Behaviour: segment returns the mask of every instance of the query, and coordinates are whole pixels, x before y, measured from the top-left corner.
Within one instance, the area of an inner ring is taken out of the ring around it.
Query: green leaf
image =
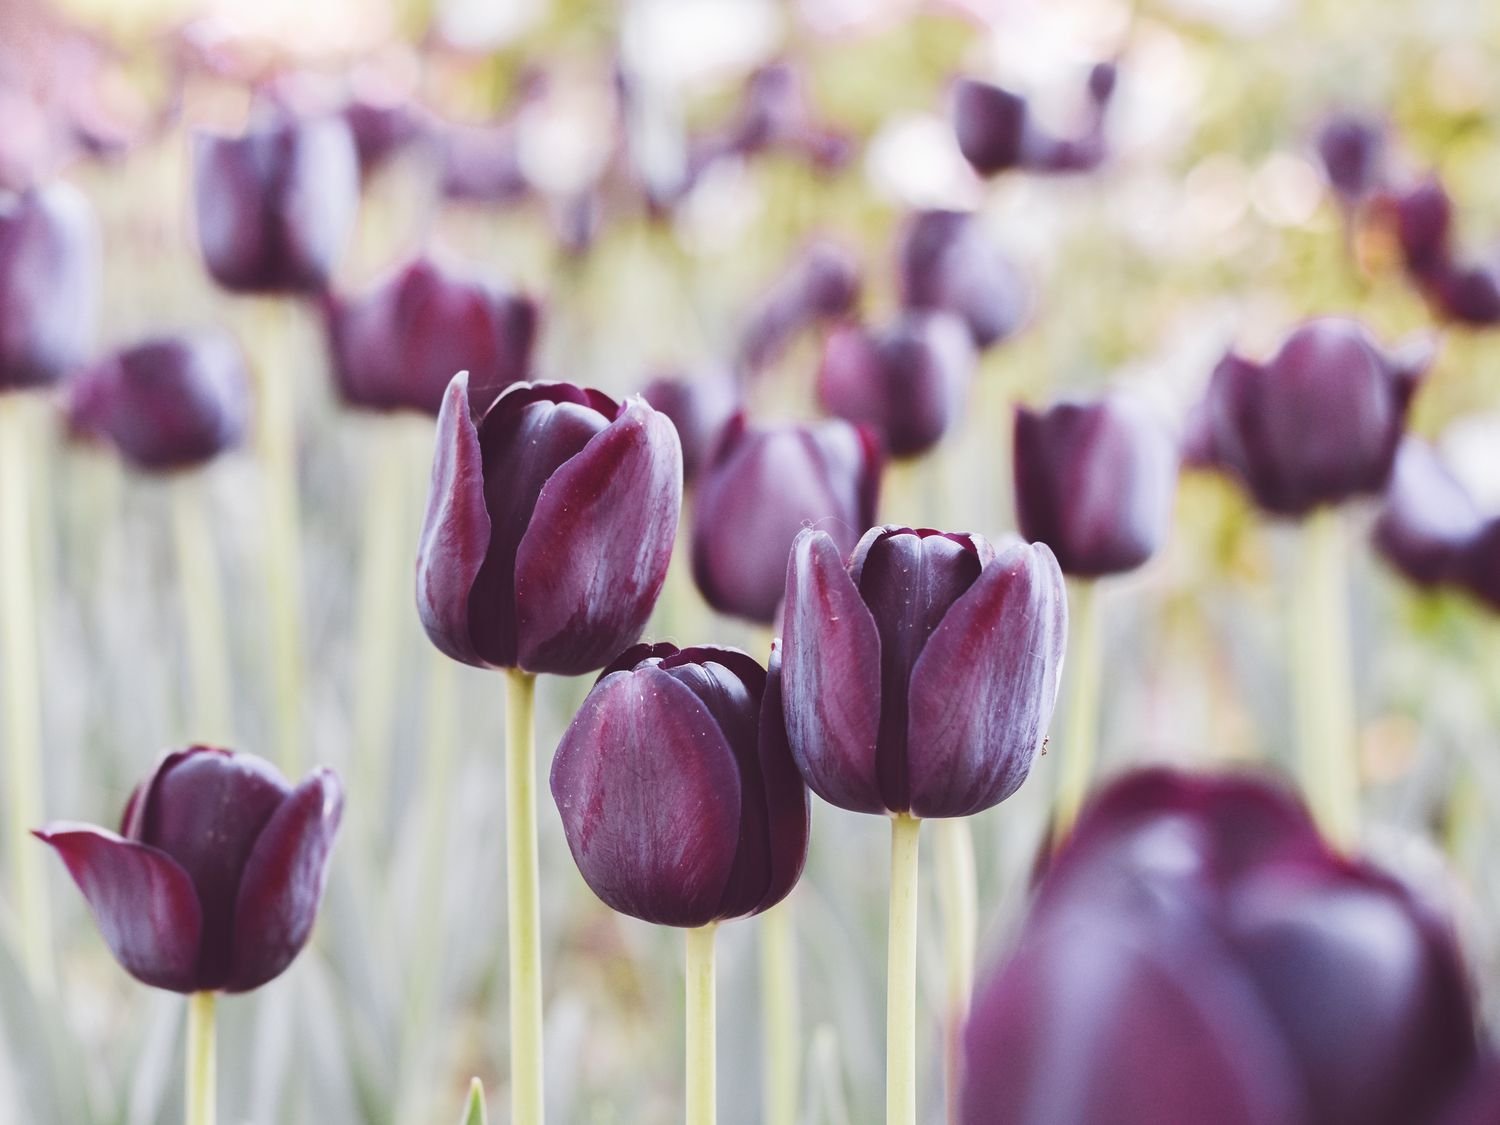
[[[476,1077],[472,1079],[464,1113],[459,1125],[487,1125],[487,1115],[483,1087],[480,1078]]]

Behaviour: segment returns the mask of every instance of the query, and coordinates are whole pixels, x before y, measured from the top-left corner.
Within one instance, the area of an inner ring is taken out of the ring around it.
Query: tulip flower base
[[[535,676],[512,668],[505,673],[507,686],[506,799],[509,989],[512,1121],[542,1124],[544,1117],[543,1092],[543,1006],[540,952],[539,867],[536,813],[536,771],[534,737]]]

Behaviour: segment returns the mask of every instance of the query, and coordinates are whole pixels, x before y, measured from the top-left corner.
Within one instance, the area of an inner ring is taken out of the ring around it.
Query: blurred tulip
[[[733,381],[726,373],[710,372],[698,377],[666,374],[653,378],[642,391],[642,397],[655,409],[666,415],[676,428],[682,445],[685,481],[691,482],[708,462],[726,425],[738,409],[739,396]]]
[[[1431,445],[1409,436],[1402,444],[1373,534],[1375,545],[1382,556],[1412,582],[1424,588],[1437,586],[1457,577],[1462,558],[1483,523],[1472,496],[1448,470]]]
[[[30,190],[7,198],[0,192],[0,392],[52,384],[86,359],[93,336],[101,280],[100,239],[90,208],[80,192],[59,181],[44,188]]]
[[[428,129],[428,121],[416,103],[402,99],[381,100],[356,96],[343,106],[342,115],[353,140],[362,176],[369,176],[398,153],[423,139]]]
[[[824,526],[842,551],[852,547],[861,528],[874,521],[882,462],[877,439],[872,431],[836,420],[817,424],[750,428],[740,412],[725,427],[716,450],[698,481],[693,513],[692,556],[694,578],[703,597],[719,612],[766,624],[773,622],[784,594],[788,553],[800,529],[810,525]]]
[[[1452,267],[1437,276],[1425,293],[1439,318],[1477,328],[1500,323],[1500,263],[1483,263],[1478,265]]]
[[[1068,623],[1063,576],[1046,546],[1010,542],[998,553],[980,536],[885,526],[868,530],[848,562],[829,534],[808,528],[798,535],[787,567],[784,633],[784,690],[789,740],[797,763],[812,790],[829,803],[861,813],[908,812],[917,818],[968,816],[999,804],[1022,784],[1045,734],[1057,695]]]
[[[127,803],[120,835],[93,826],[58,822],[34,833],[58,852],[87,900],[106,943],[124,969],[143,983],[177,992],[252,990],[283,973],[310,936],[324,886],[329,855],[342,812],[343,792],[334,773],[320,768],[294,789],[269,763],[250,755],[200,746],[167,755]]]
[[[176,470],[196,466],[239,444],[247,430],[250,407],[249,376],[244,357],[234,338],[220,331],[195,335],[158,338],[124,349],[79,375],[69,386],[68,419],[73,431],[106,439],[129,462],[143,470]]]
[[[475,407],[487,406],[504,388],[527,377],[538,327],[539,307],[530,297],[509,291],[493,279],[465,276],[447,270],[429,257],[419,257],[392,273],[359,298],[329,300],[326,319],[334,372],[341,395],[352,405],[377,410],[409,409],[437,415],[452,377],[460,370],[468,370]]]
[[[924,211],[915,213],[905,224],[897,254],[902,304],[912,310],[945,310],[963,318],[977,347],[987,348],[1015,332],[1026,316],[1030,298],[1024,280],[1016,268],[985,235],[980,220],[971,213],[948,211]]]
[[[358,158],[349,128],[341,118],[295,118],[279,116],[236,138],[199,133],[194,144],[194,192],[200,250],[210,274],[223,288],[235,292],[274,293],[318,292],[325,287],[353,231],[359,196]]]
[[[677,527],[682,491],[681,449],[672,423],[638,398],[619,405],[602,393],[562,383],[515,383],[483,410],[472,407],[466,372],[451,382],[439,413],[433,475],[417,562],[417,600],[422,622],[434,644],[451,658],[476,666],[519,668],[527,672],[577,675],[600,668],[639,637],[663,585]]]
[[[1040,412],[1019,406],[1015,414],[1014,466],[1019,528],[1025,539],[1047,543],[1066,575],[1090,578],[1138,568],[1157,551],[1169,532],[1179,458],[1176,446],[1165,426],[1139,401],[1119,393],[1093,402],[1065,402]]]
[[[852,324],[839,328],[827,338],[819,373],[818,396],[825,410],[848,421],[868,424],[880,434],[886,451],[894,458],[916,457],[933,447],[957,420],[968,398],[974,367],[974,348],[964,322],[946,313],[906,315],[887,329],[875,330]]]
[[[1394,353],[1383,350],[1357,320],[1329,317],[1308,321],[1296,329],[1268,363],[1255,363],[1230,352],[1214,370],[1206,400],[1215,458],[1237,476],[1261,507],[1274,514],[1300,517],[1320,506],[1340,503],[1355,496],[1382,493],[1390,477],[1412,395],[1432,356],[1432,343],[1422,339]]]
[[[1315,140],[1315,147],[1329,184],[1345,206],[1361,203],[1384,185],[1386,133],[1384,125],[1380,121],[1348,112],[1341,112],[1330,116],[1319,128]]]
[[[1322,842],[1302,806],[1279,789],[1248,778],[1211,778],[1148,769],[1122,778],[1092,802],[1046,873],[1013,953],[978,993],[966,1034],[960,1120],[973,1125],[1198,1122],[1256,1125],[1397,1125],[1432,1120],[1476,1064],[1475,1016],[1456,942],[1450,928],[1403,886],[1369,866],[1340,857]]]
[[[802,74],[788,62],[767,64],[752,74],[747,82],[738,116],[721,135],[711,138],[697,160],[700,165],[727,155],[749,156],[778,151],[802,157],[815,167],[827,171],[835,171],[847,164],[854,151],[853,138],[821,123],[810,106]]]
[[[1102,118],[1114,92],[1117,74],[1112,63],[1100,63],[1092,69],[1087,83],[1088,117],[1084,130],[1074,138],[1058,138],[1034,122],[1027,98],[1002,87],[970,79],[960,79],[955,86],[953,111],[959,151],[978,174],[988,177],[1010,170],[1050,173],[1087,172],[1099,167],[1106,155]]]
[[[439,132],[441,150],[442,192],[448,199],[474,203],[513,204],[527,197],[532,188],[520,164],[518,133],[515,124],[509,121],[490,125],[446,124]]]
[[[742,335],[739,352],[742,368],[752,374],[775,362],[798,333],[814,324],[848,315],[858,301],[861,285],[859,264],[847,250],[835,243],[819,240],[808,246],[754,308]]]
[[[808,847],[808,795],[787,747],[776,656],[769,676],[753,658],[735,649],[707,646],[682,649],[664,643],[631,647],[605,669],[564,735],[551,767],[551,787],[573,857],[590,888],[612,909],[656,924],[689,927],[760,913],[786,897],[800,876]]]
[[[1396,236],[1401,249],[1406,270],[1416,281],[1435,278],[1446,272],[1451,263],[1452,202],[1440,180],[1435,176],[1430,176],[1415,187],[1392,196],[1388,203],[1394,218]]]

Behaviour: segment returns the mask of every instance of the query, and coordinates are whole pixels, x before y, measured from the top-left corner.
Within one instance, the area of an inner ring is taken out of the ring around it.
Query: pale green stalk
[[[685,1014],[686,1046],[686,1125],[713,1125],[716,1120],[716,1050],[715,943],[717,924],[711,923],[705,926],[686,930],[686,1009]]]
[[[765,1060],[765,1120],[768,1125],[795,1125],[798,1115],[801,1045],[794,919],[791,899],[782,901],[760,916],[760,942],[763,1028],[763,1056]]]
[[[944,919],[947,992],[944,1033],[945,1083],[950,1121],[956,1121],[958,1080],[961,1057],[961,1037],[972,991],[977,939],[977,895],[973,838],[967,818],[950,818],[938,821],[936,826],[939,896]]]
[[[216,1118],[216,1069],[215,992],[199,991],[188,996],[188,1015],[186,1037],[186,1125],[214,1125]]]
[[[918,849],[920,821],[906,813],[893,816],[888,935],[886,1125],[917,1125],[916,1071],[917,939],[919,878]]]
[[[1067,648],[1066,670],[1069,678],[1064,742],[1061,748],[1060,779],[1054,812],[1053,841],[1062,840],[1069,832],[1087,795],[1096,766],[1101,675],[1100,627],[1097,584],[1090,580],[1070,581],[1068,604],[1071,634]]]
[[[191,686],[187,712],[190,717],[189,741],[227,746],[234,742],[231,717],[229,657],[222,588],[212,533],[204,509],[204,481],[199,474],[186,474],[172,482],[172,520],[186,638],[186,653]]]
[[[536,808],[536,770],[534,740],[535,676],[516,669],[507,670],[507,786],[506,790],[511,1064],[511,1122],[543,1125],[543,1004],[540,956],[539,873]]]

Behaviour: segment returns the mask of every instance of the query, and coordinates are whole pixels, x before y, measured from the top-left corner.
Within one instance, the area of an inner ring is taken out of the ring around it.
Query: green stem
[[[1302,547],[1292,598],[1292,681],[1304,789],[1313,812],[1324,832],[1339,846],[1351,846],[1357,831],[1359,789],[1350,642],[1347,542],[1339,511],[1330,507],[1317,510],[1306,519],[1301,530]]]
[[[763,1055],[765,1059],[765,1120],[768,1125],[796,1125],[800,1080],[799,1065],[801,1051],[793,905],[788,898],[765,912],[760,918],[760,941],[763,1027]]]
[[[972,991],[977,929],[977,897],[973,837],[968,820],[963,817],[939,820],[936,828],[940,902],[944,918],[947,971],[947,999],[944,1035],[946,1092],[950,1121],[957,1121],[957,1104],[962,1032]]]
[[[1094,581],[1077,580],[1070,582],[1069,597],[1070,636],[1066,655],[1069,679],[1065,733],[1053,829],[1054,843],[1063,840],[1070,830],[1086,797],[1094,772],[1097,749],[1101,663],[1098,588]]]
[[[536,818],[534,727],[535,676],[516,669],[507,670],[507,789],[506,793],[511,1055],[511,1121],[539,1125],[543,1124],[543,1012],[540,955],[538,848]]]
[[[212,535],[204,513],[203,480],[198,474],[185,475],[172,482],[172,522],[178,565],[191,689],[187,712],[191,717],[189,741],[228,746],[234,740],[230,715],[228,653],[221,582]]]
[[[53,981],[53,952],[48,899],[40,851],[29,838],[28,830],[40,823],[44,802],[40,751],[41,729],[38,631],[33,550],[31,447],[41,420],[28,400],[19,394],[0,394],[0,642],[3,646],[5,756],[9,763],[8,779],[13,893],[20,929],[22,958],[33,987],[42,995],[50,994]]]
[[[686,930],[686,1125],[714,1125],[716,1118],[715,942],[717,923],[711,923],[705,926]]]
[[[215,992],[201,991],[189,995],[186,1047],[186,1125],[214,1125],[216,1118],[216,1079]]]
[[[916,1125],[916,996],[919,869],[918,858],[919,820],[903,812],[892,819],[892,838],[888,942],[887,1023],[887,1125]]]

